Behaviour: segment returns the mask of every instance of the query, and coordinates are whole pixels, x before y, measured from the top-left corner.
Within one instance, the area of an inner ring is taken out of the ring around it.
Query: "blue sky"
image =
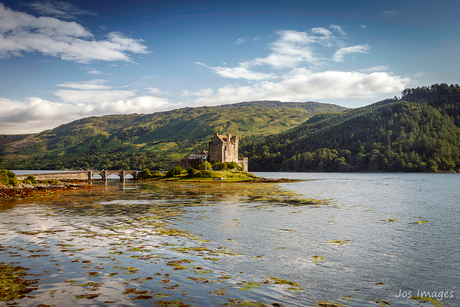
[[[460,20],[457,15],[460,10],[460,1],[366,1],[147,1],[86,1],[24,1],[0,1],[0,130],[0,134],[36,133],[82,117],[129,113],[150,113],[183,107],[224,104],[258,100],[311,101],[331,103],[354,108],[399,95],[404,88],[443,83],[459,83]]]

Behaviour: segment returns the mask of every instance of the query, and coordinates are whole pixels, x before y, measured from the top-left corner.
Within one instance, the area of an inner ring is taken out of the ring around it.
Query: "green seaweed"
[[[313,260],[312,263],[316,264],[320,262],[320,261],[324,261],[326,259],[322,256],[315,255],[315,256],[310,257],[314,259]]]
[[[442,302],[437,300],[437,299],[429,297],[412,297],[409,299],[414,300],[415,300],[421,303],[431,302],[435,307],[440,307],[446,305]]]
[[[344,305],[342,303],[338,303],[327,301],[320,301],[315,303],[315,306],[320,307],[340,307]]]
[[[229,292],[223,288],[219,288],[218,290],[212,291],[207,294],[211,294],[217,296],[221,296],[226,294],[227,293]]]
[[[345,245],[350,244],[350,241],[348,240],[342,240],[344,241],[338,240],[331,240],[327,242],[330,243],[340,245]]]
[[[235,299],[227,298],[227,302],[225,303],[220,303],[221,306],[226,306],[245,307],[264,307],[267,306],[263,303],[259,301],[251,301],[247,300]],[[275,303],[274,302],[273,306],[283,306],[283,305]]]
[[[192,307],[192,305],[187,304],[183,301],[179,299],[176,299],[172,301],[160,300],[159,300],[153,303],[157,306],[166,307]]]
[[[256,287],[260,287],[262,286],[262,282],[258,282],[248,281],[250,282],[237,283],[237,285],[240,285],[240,289],[239,287],[238,291],[245,290],[252,290],[256,285]]]
[[[95,293],[97,294],[88,294],[76,295],[74,296],[78,299],[93,299],[98,297],[102,294],[99,293]]]
[[[38,284],[38,280],[31,280],[25,279],[25,276],[30,275],[26,271],[28,268],[18,266],[14,266],[11,264],[0,263],[0,301],[9,301],[23,298],[27,294],[37,289],[38,287],[33,285]]]
[[[300,284],[290,281],[274,277],[270,276],[264,276],[264,278],[268,279],[267,282],[270,283],[281,285],[286,285],[290,286],[286,290],[293,291],[296,293],[299,291],[301,291],[305,290]]]
[[[381,306],[390,306],[390,303],[387,301],[380,299],[378,299],[374,302],[377,304]]]

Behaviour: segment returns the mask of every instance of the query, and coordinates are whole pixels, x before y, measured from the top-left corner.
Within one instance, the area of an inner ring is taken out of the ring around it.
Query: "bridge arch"
[[[134,180],[136,180],[140,178],[140,176],[141,172],[139,171],[113,170],[103,170],[99,171],[95,170],[96,171],[88,171],[88,180],[94,180],[92,179],[94,175],[100,175],[102,180],[106,181],[110,175],[117,175],[120,179],[121,183],[125,181],[126,176],[131,175]]]

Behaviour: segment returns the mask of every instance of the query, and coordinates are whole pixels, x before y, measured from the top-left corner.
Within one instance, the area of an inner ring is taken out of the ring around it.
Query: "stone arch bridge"
[[[120,181],[124,183],[126,175],[131,175],[135,181],[136,180],[140,179],[142,171],[132,170],[89,170],[91,171],[63,172],[45,173],[31,174],[38,180],[50,180],[54,179],[61,180],[85,180],[92,181],[94,175],[100,175],[105,182],[110,175],[116,175],[120,177]],[[29,174],[22,175],[15,176],[20,180],[26,179]]]
[[[140,179],[141,173],[141,171],[133,170],[134,171],[120,170],[103,170],[101,171],[91,170],[89,171],[88,172],[88,180],[92,180],[92,177],[96,174],[101,176],[102,180],[106,181],[108,177],[109,176],[113,174],[118,176],[120,177],[120,181],[124,181],[127,175],[131,175],[132,176],[134,180],[136,180]]]

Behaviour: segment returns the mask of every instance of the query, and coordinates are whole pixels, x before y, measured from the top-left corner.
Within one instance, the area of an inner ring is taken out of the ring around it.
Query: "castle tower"
[[[238,144],[239,140],[237,136],[231,136],[231,134],[227,134],[227,136],[217,135],[219,134],[215,132],[209,143],[208,159],[209,161],[226,162],[238,162]]]

